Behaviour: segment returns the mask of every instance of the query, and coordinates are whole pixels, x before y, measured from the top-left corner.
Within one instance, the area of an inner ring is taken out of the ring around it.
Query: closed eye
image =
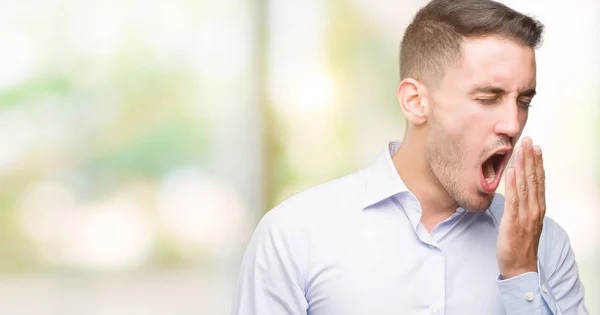
[[[531,100],[519,100],[518,103],[519,106],[523,108],[527,109],[531,107],[532,107],[531,102]]]
[[[499,98],[495,97],[493,98],[482,98],[476,99],[480,104],[485,105],[492,105],[498,102]]]

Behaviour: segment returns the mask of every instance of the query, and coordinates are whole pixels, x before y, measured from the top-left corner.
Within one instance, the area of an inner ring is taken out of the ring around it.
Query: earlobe
[[[412,124],[418,125],[426,122],[428,110],[427,101],[424,96],[425,90],[425,86],[420,82],[410,78],[402,80],[397,89],[397,98],[402,111],[407,120]]]

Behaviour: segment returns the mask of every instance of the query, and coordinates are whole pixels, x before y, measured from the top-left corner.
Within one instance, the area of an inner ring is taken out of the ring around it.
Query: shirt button
[[[534,298],[533,293],[529,292],[530,293],[526,293],[525,298],[526,300],[530,302],[533,301]]]
[[[435,305],[431,305],[433,306],[430,306],[429,310],[430,314],[435,314],[437,311],[437,307]]]
[[[430,244],[428,245],[431,249],[435,249],[436,247],[434,245]]]
[[[547,293],[547,289],[545,285],[543,284],[542,283],[541,289],[543,293]]]

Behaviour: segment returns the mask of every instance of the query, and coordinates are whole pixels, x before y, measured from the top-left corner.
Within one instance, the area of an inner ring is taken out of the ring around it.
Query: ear
[[[397,90],[397,98],[402,111],[407,120],[414,125],[419,125],[425,123],[429,114],[430,109],[427,103],[427,99],[425,96],[426,87],[420,82],[410,78],[406,78],[399,83]]]

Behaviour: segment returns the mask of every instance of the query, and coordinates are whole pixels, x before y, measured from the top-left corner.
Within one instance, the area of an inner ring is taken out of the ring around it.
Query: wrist
[[[500,276],[504,279],[509,279],[520,275],[523,274],[531,272],[538,272],[537,265],[533,267],[513,268],[507,268],[500,270]]]

